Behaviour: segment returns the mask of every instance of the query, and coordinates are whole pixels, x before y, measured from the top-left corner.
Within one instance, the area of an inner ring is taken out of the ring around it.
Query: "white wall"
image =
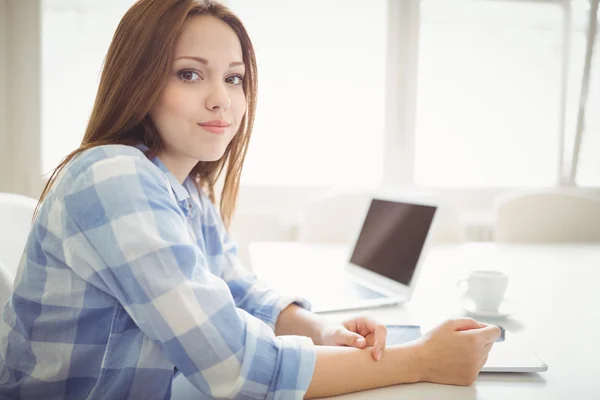
[[[3,189],[6,178],[6,169],[8,168],[7,157],[8,138],[7,133],[7,55],[7,46],[8,40],[7,36],[8,14],[8,0],[0,0],[0,192]]]
[[[38,197],[41,187],[41,180],[39,172],[41,117],[41,0],[0,0],[0,171],[0,190]]]

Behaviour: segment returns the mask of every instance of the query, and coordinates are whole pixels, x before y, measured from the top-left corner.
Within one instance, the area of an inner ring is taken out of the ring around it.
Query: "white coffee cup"
[[[472,271],[467,279],[462,279],[458,281],[457,286],[464,291],[465,295],[472,299],[478,312],[497,312],[501,303],[504,298],[508,283],[508,276],[502,272],[486,270]]]

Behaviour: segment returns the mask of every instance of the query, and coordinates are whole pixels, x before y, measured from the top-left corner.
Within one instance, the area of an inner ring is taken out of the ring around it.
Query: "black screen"
[[[362,267],[406,285],[410,283],[414,273],[436,210],[436,206],[430,206],[373,199],[364,222],[353,252],[350,262],[355,265]]]

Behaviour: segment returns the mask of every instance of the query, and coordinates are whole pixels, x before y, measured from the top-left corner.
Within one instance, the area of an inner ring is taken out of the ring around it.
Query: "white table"
[[[448,317],[466,315],[459,306],[456,281],[476,269],[496,269],[509,274],[508,298],[521,304],[520,312],[503,321],[489,321],[506,327],[507,334],[525,341],[549,366],[549,370],[538,374],[512,374],[482,373],[473,386],[463,387],[421,383],[395,386],[341,396],[348,399],[512,399],[600,399],[600,245],[516,245],[466,244],[430,247],[413,298],[406,306],[367,311],[369,315],[385,323],[420,323],[425,330]],[[273,282],[293,282],[302,279],[317,279],[342,266],[348,254],[347,249],[337,246],[304,245],[286,242],[266,242],[251,244],[250,253],[253,268],[262,279]],[[329,318],[342,319],[358,312],[328,314]],[[330,271],[323,270],[323,264],[331,267]]]

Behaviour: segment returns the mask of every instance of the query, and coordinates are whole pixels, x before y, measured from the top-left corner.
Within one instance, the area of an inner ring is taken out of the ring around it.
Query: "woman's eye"
[[[179,79],[186,83],[190,83],[198,80],[202,78],[200,76],[197,72],[189,70],[183,70],[178,73],[178,75]]]
[[[226,78],[226,82],[238,86],[236,85],[241,85],[243,82],[244,77],[241,75],[234,75]]]

